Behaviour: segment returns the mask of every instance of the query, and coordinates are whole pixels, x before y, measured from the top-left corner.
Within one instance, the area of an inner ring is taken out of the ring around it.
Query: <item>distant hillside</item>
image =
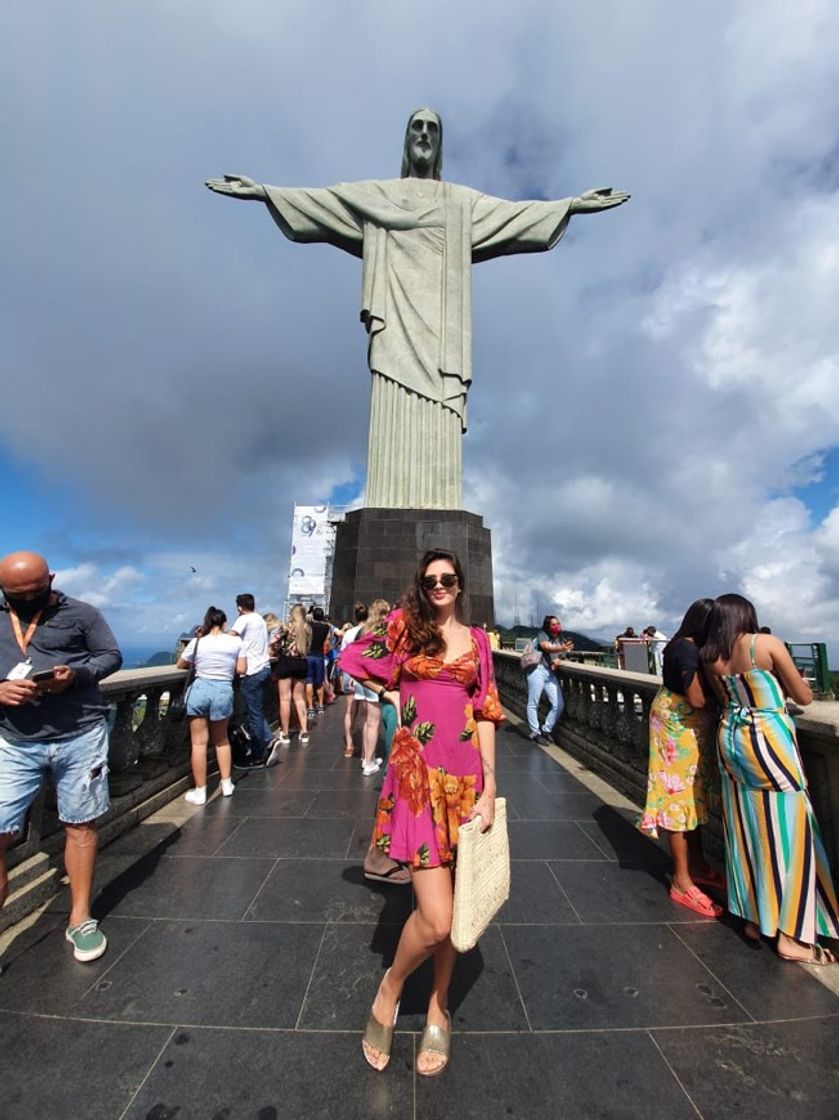
[[[158,651],[148,658],[142,667],[147,668],[170,665],[174,663],[173,654],[169,651]]]
[[[569,639],[573,640],[575,649],[585,651],[597,651],[610,650],[612,646],[567,629],[562,629],[562,640]],[[512,628],[498,628],[503,642],[512,644],[518,638],[533,639],[539,631],[533,627],[520,625]]]

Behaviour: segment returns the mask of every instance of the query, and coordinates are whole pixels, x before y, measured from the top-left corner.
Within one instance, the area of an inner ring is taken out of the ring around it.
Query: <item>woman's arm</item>
[[[796,703],[802,705],[809,705],[813,699],[813,695],[811,687],[801,675],[786,647],[781,640],[773,636],[766,636],[760,635],[760,640],[771,659],[773,671],[779,679],[786,695]]]
[[[243,676],[247,673],[247,659],[244,655],[237,659],[235,666],[235,671],[234,675]]]
[[[706,706],[707,701],[698,672],[695,672],[692,678],[685,688],[685,697],[693,709],[702,709]]]
[[[484,788],[481,795],[468,815],[470,820],[479,814],[482,819],[481,831],[486,831],[494,822],[494,806],[497,789],[495,766],[495,724],[488,720],[479,719],[476,724],[484,781]]]

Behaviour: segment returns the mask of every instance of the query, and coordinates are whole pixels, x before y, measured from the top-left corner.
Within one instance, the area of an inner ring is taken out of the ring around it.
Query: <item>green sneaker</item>
[[[84,962],[92,961],[102,956],[107,949],[107,939],[98,927],[98,922],[94,919],[90,918],[73,928],[68,927],[65,932],[65,939],[74,946],[74,956],[76,960]]]

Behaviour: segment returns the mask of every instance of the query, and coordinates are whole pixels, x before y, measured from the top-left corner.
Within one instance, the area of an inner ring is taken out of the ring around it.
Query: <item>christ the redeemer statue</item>
[[[433,509],[461,509],[462,434],[466,429],[466,400],[471,381],[471,264],[507,254],[546,251],[560,240],[572,215],[596,212],[621,205],[630,195],[602,188],[560,201],[509,201],[488,196],[468,187],[441,181],[442,121],[437,113],[423,108],[412,114],[406,128],[401,178],[365,181],[312,189],[268,186],[239,175],[207,181],[209,189],[238,199],[264,201],[280,230],[294,242],[326,242],[363,259],[361,317],[369,336],[368,356],[372,385],[365,504],[369,507]]]

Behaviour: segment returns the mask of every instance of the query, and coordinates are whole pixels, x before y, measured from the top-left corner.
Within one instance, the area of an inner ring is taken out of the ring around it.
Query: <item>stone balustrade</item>
[[[565,714],[554,730],[554,738],[562,748],[641,807],[646,799],[649,711],[661,679],[655,676],[565,662],[559,673],[566,704]],[[834,872],[839,876],[839,703],[815,702],[795,717],[799,744],[811,796]],[[494,652],[494,663],[502,704],[521,718],[526,718],[527,690],[525,673],[520,669],[520,654],[503,650]],[[721,820],[714,818],[705,831],[706,844],[711,854],[722,854]],[[542,712],[548,709],[543,699]]]
[[[120,671],[101,683],[103,698],[111,707],[110,719],[109,774],[111,809],[100,821],[100,845],[104,845],[158,809],[191,784],[189,757],[190,753],[188,720],[177,722],[169,718],[169,700],[182,692],[187,672],[168,666],[159,668]],[[49,783],[32,806],[25,828],[9,850],[10,898],[0,915],[0,931],[22,919],[55,892],[61,865],[59,854],[63,849],[63,833],[58,818],[54,791]],[[266,688],[266,714],[272,726],[277,720],[277,687]],[[235,694],[236,705],[233,720],[244,721],[243,707],[238,688]],[[208,757],[211,773],[215,767],[214,751],[210,748]]]

